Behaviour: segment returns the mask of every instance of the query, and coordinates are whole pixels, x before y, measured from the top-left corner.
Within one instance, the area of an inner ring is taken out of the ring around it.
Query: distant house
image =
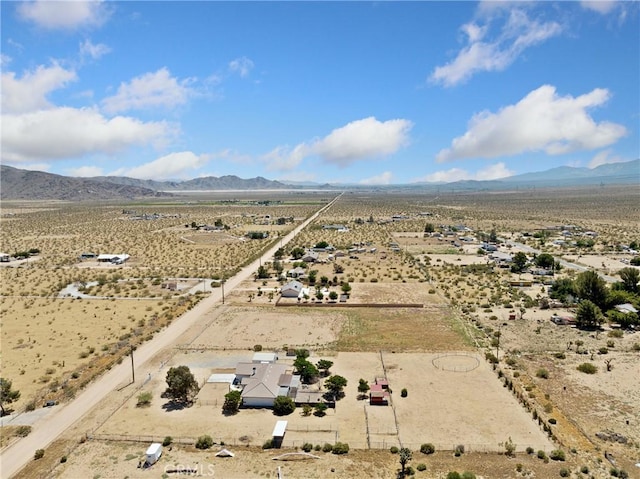
[[[348,229],[345,225],[341,224],[325,224],[327,225],[323,225],[322,229],[327,230],[334,230],[340,232],[344,232],[348,231]]]
[[[317,262],[319,258],[319,254],[317,252],[311,251],[307,251],[301,259],[301,261],[308,263],[313,263]]]
[[[298,278],[302,277],[306,275],[306,269],[298,266],[298,267],[291,269],[287,272],[287,276],[288,276],[292,278]]]
[[[131,257],[127,254],[100,254],[96,257],[98,262],[109,262],[113,264],[122,264],[127,261]]]
[[[10,260],[10,255],[6,253],[0,253],[0,262],[9,262]]]
[[[241,395],[242,401],[242,405],[248,407],[272,407],[276,398],[280,396],[290,397],[294,398],[300,385],[300,376],[292,374],[293,370],[290,365],[274,363],[260,363],[252,362],[250,363],[238,363],[236,367],[236,377],[235,384],[239,384],[242,389]]]
[[[296,280],[295,280],[286,284],[281,287],[281,296],[287,298],[297,298],[301,293],[303,289],[303,284]]]

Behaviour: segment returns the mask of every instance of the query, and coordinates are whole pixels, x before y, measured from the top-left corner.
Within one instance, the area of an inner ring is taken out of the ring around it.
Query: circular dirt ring
[[[465,354],[444,354],[438,356],[432,360],[433,366],[437,369],[445,371],[458,372],[469,372],[479,367],[480,363],[479,359],[475,355]]]

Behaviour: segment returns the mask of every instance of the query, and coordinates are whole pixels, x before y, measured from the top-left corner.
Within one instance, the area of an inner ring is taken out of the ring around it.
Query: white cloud
[[[398,119],[381,122],[372,116],[364,119],[351,122],[343,127],[334,130],[327,136],[313,145],[313,151],[321,156],[327,161],[341,166],[345,166],[359,160],[364,159],[389,155],[397,151],[408,143],[408,132],[413,126],[412,122],[402,119]]]
[[[15,115],[2,115],[2,127],[1,136],[3,160],[14,162],[24,162],[33,160],[71,158],[99,152],[113,154],[135,145],[153,144],[159,146],[164,145],[170,137],[176,133],[175,128],[164,122],[143,122],[134,118],[119,116],[108,119],[93,109],[78,109],[62,107]]]
[[[88,39],[80,44],[80,53],[81,57],[89,57],[94,60],[98,59],[111,51],[110,47],[104,44],[94,44]]]
[[[500,162],[479,170],[474,173],[459,168],[455,168],[439,171],[425,176],[415,181],[438,183],[447,183],[465,180],[474,180],[478,181],[493,180],[513,176],[515,173],[507,168],[505,164]]]
[[[71,30],[82,27],[87,27],[100,26],[106,21],[110,14],[105,2],[98,0],[82,0],[66,1],[37,0],[33,1],[20,2],[17,7],[18,14],[25,20],[30,21],[43,28],[53,30]]]
[[[384,172],[375,176],[361,180],[359,183],[363,185],[386,185],[391,184],[393,178],[393,174],[389,171]]]
[[[75,71],[65,69],[56,63],[48,67],[40,65],[35,70],[24,73],[21,78],[16,78],[15,72],[2,73],[2,82],[1,103],[3,113],[22,113],[52,107],[46,97],[51,92],[60,88],[77,79]]]
[[[289,170],[295,168],[308,156],[320,156],[322,160],[343,167],[358,161],[386,156],[394,153],[407,144],[409,140],[409,131],[413,125],[409,120],[398,119],[381,122],[374,117],[370,117],[355,121],[334,130],[324,138],[307,143],[300,143],[292,149],[286,146],[279,146],[262,157],[270,170]]]
[[[229,70],[234,73],[238,73],[241,78],[246,78],[254,66],[254,62],[250,59],[246,57],[241,57],[231,61],[229,64]]]
[[[591,160],[587,167],[592,169],[605,164],[610,164],[623,162],[628,161],[624,158],[614,155],[611,149],[606,149],[596,154]]]
[[[470,158],[492,158],[508,155],[515,155],[530,151],[543,151],[551,155],[561,154],[581,150],[590,150],[611,145],[626,134],[625,126],[605,121],[597,123],[589,115],[587,110],[604,104],[610,96],[607,89],[596,89],[586,94],[574,98],[570,96],[560,97],[553,86],[545,85],[530,93],[516,104],[502,108],[498,113],[483,112],[474,116],[470,121],[468,130],[464,135],[454,139],[450,148],[441,150],[436,156],[437,162],[442,162]]]
[[[523,51],[552,37],[559,35],[562,31],[562,26],[556,22],[542,22],[530,19],[520,5],[516,6],[510,4],[507,19],[501,27],[501,31],[492,39],[488,34],[492,22],[501,20],[502,15],[492,15],[480,21],[487,24],[482,24],[471,22],[460,27],[467,39],[467,45],[462,48],[455,59],[443,66],[437,66],[429,78],[432,82],[448,86],[452,86],[467,80],[477,72],[486,71],[502,71],[514,62]]]
[[[116,176],[124,176],[141,179],[168,180],[190,178],[189,172],[206,165],[210,158],[208,155],[197,155],[190,151],[184,151],[182,152],[175,152],[152,161],[133,168],[123,168],[109,174]]]
[[[117,93],[113,96],[104,99],[102,103],[105,110],[110,113],[114,113],[131,110],[159,107],[174,107],[186,103],[195,92],[188,86],[192,79],[179,81],[171,75],[167,68],[162,68],[158,71],[146,73],[133,79],[128,83],[121,83]]]
[[[591,10],[604,15],[609,13],[613,11],[617,7],[619,3],[613,0],[592,0],[584,1],[584,0],[580,2],[582,7],[586,9]]]
[[[77,168],[71,168],[67,169],[67,175],[75,177],[92,177],[103,176],[103,172],[102,168],[94,166],[85,166]]]
[[[12,62],[12,58],[9,56],[3,53],[0,53],[0,65],[2,68],[6,68]]]

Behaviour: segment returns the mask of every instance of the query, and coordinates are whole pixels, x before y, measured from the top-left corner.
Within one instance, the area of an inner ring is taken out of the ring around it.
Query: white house
[[[304,285],[300,282],[295,280],[286,284],[281,287],[281,297],[295,298],[299,297],[299,296],[302,291]]]
[[[291,366],[285,364],[271,363],[252,363],[238,363],[236,367],[236,379],[235,383],[240,385],[242,389],[241,396],[243,406],[250,407],[272,407],[277,396],[284,396],[294,398],[300,385],[300,376],[291,374],[293,371]]]

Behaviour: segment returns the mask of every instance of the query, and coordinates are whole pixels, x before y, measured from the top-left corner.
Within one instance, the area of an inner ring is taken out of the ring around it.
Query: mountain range
[[[275,181],[260,177],[244,179],[231,175],[219,177],[210,176],[181,181],[166,181],[144,180],[126,177],[107,176],[87,178],[70,177],[38,171],[23,170],[5,165],[0,165],[0,200],[55,200],[76,201],[122,199],[130,199],[144,197],[169,197],[196,191],[252,190],[315,189],[371,189],[405,188],[412,191],[437,191],[445,188],[457,191],[483,191],[546,187],[560,187],[613,184],[631,184],[640,185],[640,158],[632,161],[602,165],[592,169],[563,166],[540,172],[531,172],[497,180],[477,181],[468,180],[449,183],[416,183],[404,185],[365,186],[354,184],[324,184]]]

